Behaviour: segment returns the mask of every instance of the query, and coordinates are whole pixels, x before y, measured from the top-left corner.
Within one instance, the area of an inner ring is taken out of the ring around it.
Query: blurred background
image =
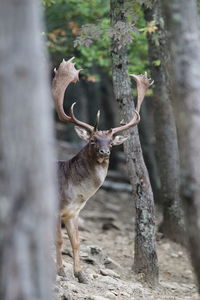
[[[93,125],[95,121],[97,110],[101,110],[100,129],[109,129],[119,125],[121,120],[117,103],[113,92],[111,68],[111,38],[113,34],[110,22],[110,5],[108,1],[93,0],[91,1],[54,1],[48,0],[44,2],[44,8],[46,24],[46,30],[45,35],[50,56],[50,69],[52,70],[59,65],[63,58],[68,59],[75,56],[76,68],[83,68],[80,74],[80,81],[75,84],[71,84],[67,89],[64,106],[66,112],[73,102],[76,101],[75,113],[78,118],[83,121]],[[147,34],[155,34],[157,28],[154,21],[146,22],[143,9],[140,1],[127,1],[124,13],[128,19],[127,28],[122,28],[124,32],[121,42],[128,45],[128,67],[129,73],[140,74],[146,71],[150,74],[148,55],[148,47]],[[140,138],[146,164],[151,178],[151,182],[156,195],[159,185],[159,177],[156,164],[154,144],[155,140],[153,126],[153,107],[152,90],[150,89],[143,104],[141,114],[141,121],[139,125]],[[75,133],[71,124],[66,125],[58,120],[55,112],[56,128],[56,137],[63,143],[59,143],[59,158],[64,160],[71,157],[80,148],[82,143]],[[110,163],[110,169],[120,170],[125,167],[125,158],[122,146],[113,148]],[[135,83],[132,83],[133,95],[136,96]],[[160,63],[159,59],[154,61],[154,65],[159,67]]]

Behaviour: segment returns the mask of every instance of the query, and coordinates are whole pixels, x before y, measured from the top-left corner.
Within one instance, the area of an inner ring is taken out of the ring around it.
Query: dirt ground
[[[179,245],[159,236],[157,242],[157,248],[160,272],[159,286],[153,290],[143,286],[135,277],[131,269],[133,263],[134,239],[134,205],[130,194],[110,192],[100,189],[95,196],[90,199],[81,213],[80,231],[81,243],[81,260],[82,266],[89,279],[89,285],[81,284],[73,277],[72,266],[71,248],[65,230],[63,230],[64,238],[63,256],[65,264],[65,270],[68,277],[67,281],[61,280],[61,277],[57,276],[56,289],[56,298],[60,300],[74,300],[78,299],[93,300],[100,300],[113,299],[122,300],[133,299],[137,300],[141,299],[170,300],[182,300],[186,299],[191,300],[199,299],[191,266],[185,249]],[[157,211],[157,220],[160,214]]]

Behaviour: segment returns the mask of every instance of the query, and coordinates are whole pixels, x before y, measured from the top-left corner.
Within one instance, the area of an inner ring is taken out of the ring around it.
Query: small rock
[[[105,261],[103,262],[106,267],[106,268],[113,269],[120,268],[121,270],[121,268],[120,264],[119,264],[113,260],[109,257],[107,257],[103,260]]]
[[[102,225],[102,229],[105,230],[112,230],[110,229],[120,230],[119,225],[118,227],[115,223],[111,222],[106,222]]]
[[[168,282],[164,281],[166,282],[163,281],[162,283],[162,287],[163,285],[164,287],[169,289],[173,291],[174,290],[175,290],[179,289],[180,291],[180,285],[176,282]]]
[[[187,284],[183,283],[180,285],[184,288],[191,289],[189,290],[194,289],[195,289],[195,285],[193,284]]]
[[[114,278],[109,276],[102,276],[98,278],[98,282],[106,283],[107,286],[111,285],[118,286],[119,284],[119,279]]]
[[[87,257],[83,257],[82,260],[89,264],[94,265],[96,265],[96,263],[94,259],[88,256]]]
[[[171,253],[171,257],[176,258],[180,257],[179,256],[179,255],[175,253]]]
[[[62,249],[62,254],[65,255],[70,256],[68,257],[72,257],[72,251],[68,249],[64,249],[63,251]]]
[[[102,248],[98,246],[94,245],[90,246],[89,246],[91,254],[93,255],[97,255],[101,253],[102,253]]]
[[[73,300],[72,295],[68,292],[64,292],[63,296],[62,294],[61,296],[61,300]]]
[[[69,278],[65,276],[62,276],[61,279],[61,281],[69,281]]]
[[[82,244],[80,251],[81,249],[80,254],[81,257],[86,257],[90,256],[90,254],[94,255],[98,255],[102,253],[102,248],[96,245],[84,246]]]
[[[69,288],[67,289],[76,293],[78,293],[78,289],[77,289],[76,285],[72,284],[73,283],[68,283],[67,288]]]
[[[120,278],[120,275],[116,273],[112,270],[108,269],[100,269],[100,274],[102,274],[104,276],[109,276],[115,278]]]
[[[105,297],[108,297],[110,299],[116,299],[116,295],[113,293],[109,291],[105,294]]]
[[[127,293],[123,291],[122,293],[121,291],[121,295],[127,297],[128,300],[130,298],[130,294]]]
[[[133,290],[138,289],[144,289],[144,288],[143,284],[138,282],[133,282],[135,283],[130,286],[133,288],[135,289]],[[128,292],[128,290],[125,291]],[[130,290],[130,292],[131,292],[131,291]]]
[[[112,288],[114,287],[109,287],[111,288],[108,288],[112,294],[115,294],[113,295],[118,296],[119,292],[116,291]]]

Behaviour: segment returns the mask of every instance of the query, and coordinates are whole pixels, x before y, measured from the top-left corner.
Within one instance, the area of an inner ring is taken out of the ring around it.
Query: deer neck
[[[67,182],[74,182],[72,183],[79,182],[79,187],[84,189],[83,194],[87,194],[88,198],[102,185],[104,181],[107,174],[108,169],[109,161],[108,159],[100,163],[97,161],[97,157],[92,153],[89,152],[88,145],[82,148],[78,154],[68,161],[60,164],[60,168],[64,170],[63,171]],[[85,189],[86,186],[86,191]]]

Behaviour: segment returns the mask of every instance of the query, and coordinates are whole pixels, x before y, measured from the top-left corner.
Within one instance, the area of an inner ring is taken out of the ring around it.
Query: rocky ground
[[[101,189],[94,197],[89,200],[86,206],[81,213],[81,229],[80,233],[81,241],[81,260],[83,268],[90,281],[88,285],[81,284],[73,277],[72,266],[71,247],[64,229],[63,232],[65,239],[63,251],[66,272],[68,275],[68,281],[63,281],[58,275],[55,289],[56,293],[56,299],[61,300],[74,300],[78,299],[93,300],[106,300],[110,299],[123,300],[132,299],[137,300],[141,299],[170,300],[182,300],[186,299],[191,300],[199,299],[193,274],[187,254],[184,248],[158,235],[157,248],[159,260],[160,272],[160,282],[158,287],[153,290],[143,286],[137,280],[131,270],[133,262],[134,238],[134,206],[129,193],[118,193],[105,191]],[[159,213],[157,213],[157,218],[159,217]]]

